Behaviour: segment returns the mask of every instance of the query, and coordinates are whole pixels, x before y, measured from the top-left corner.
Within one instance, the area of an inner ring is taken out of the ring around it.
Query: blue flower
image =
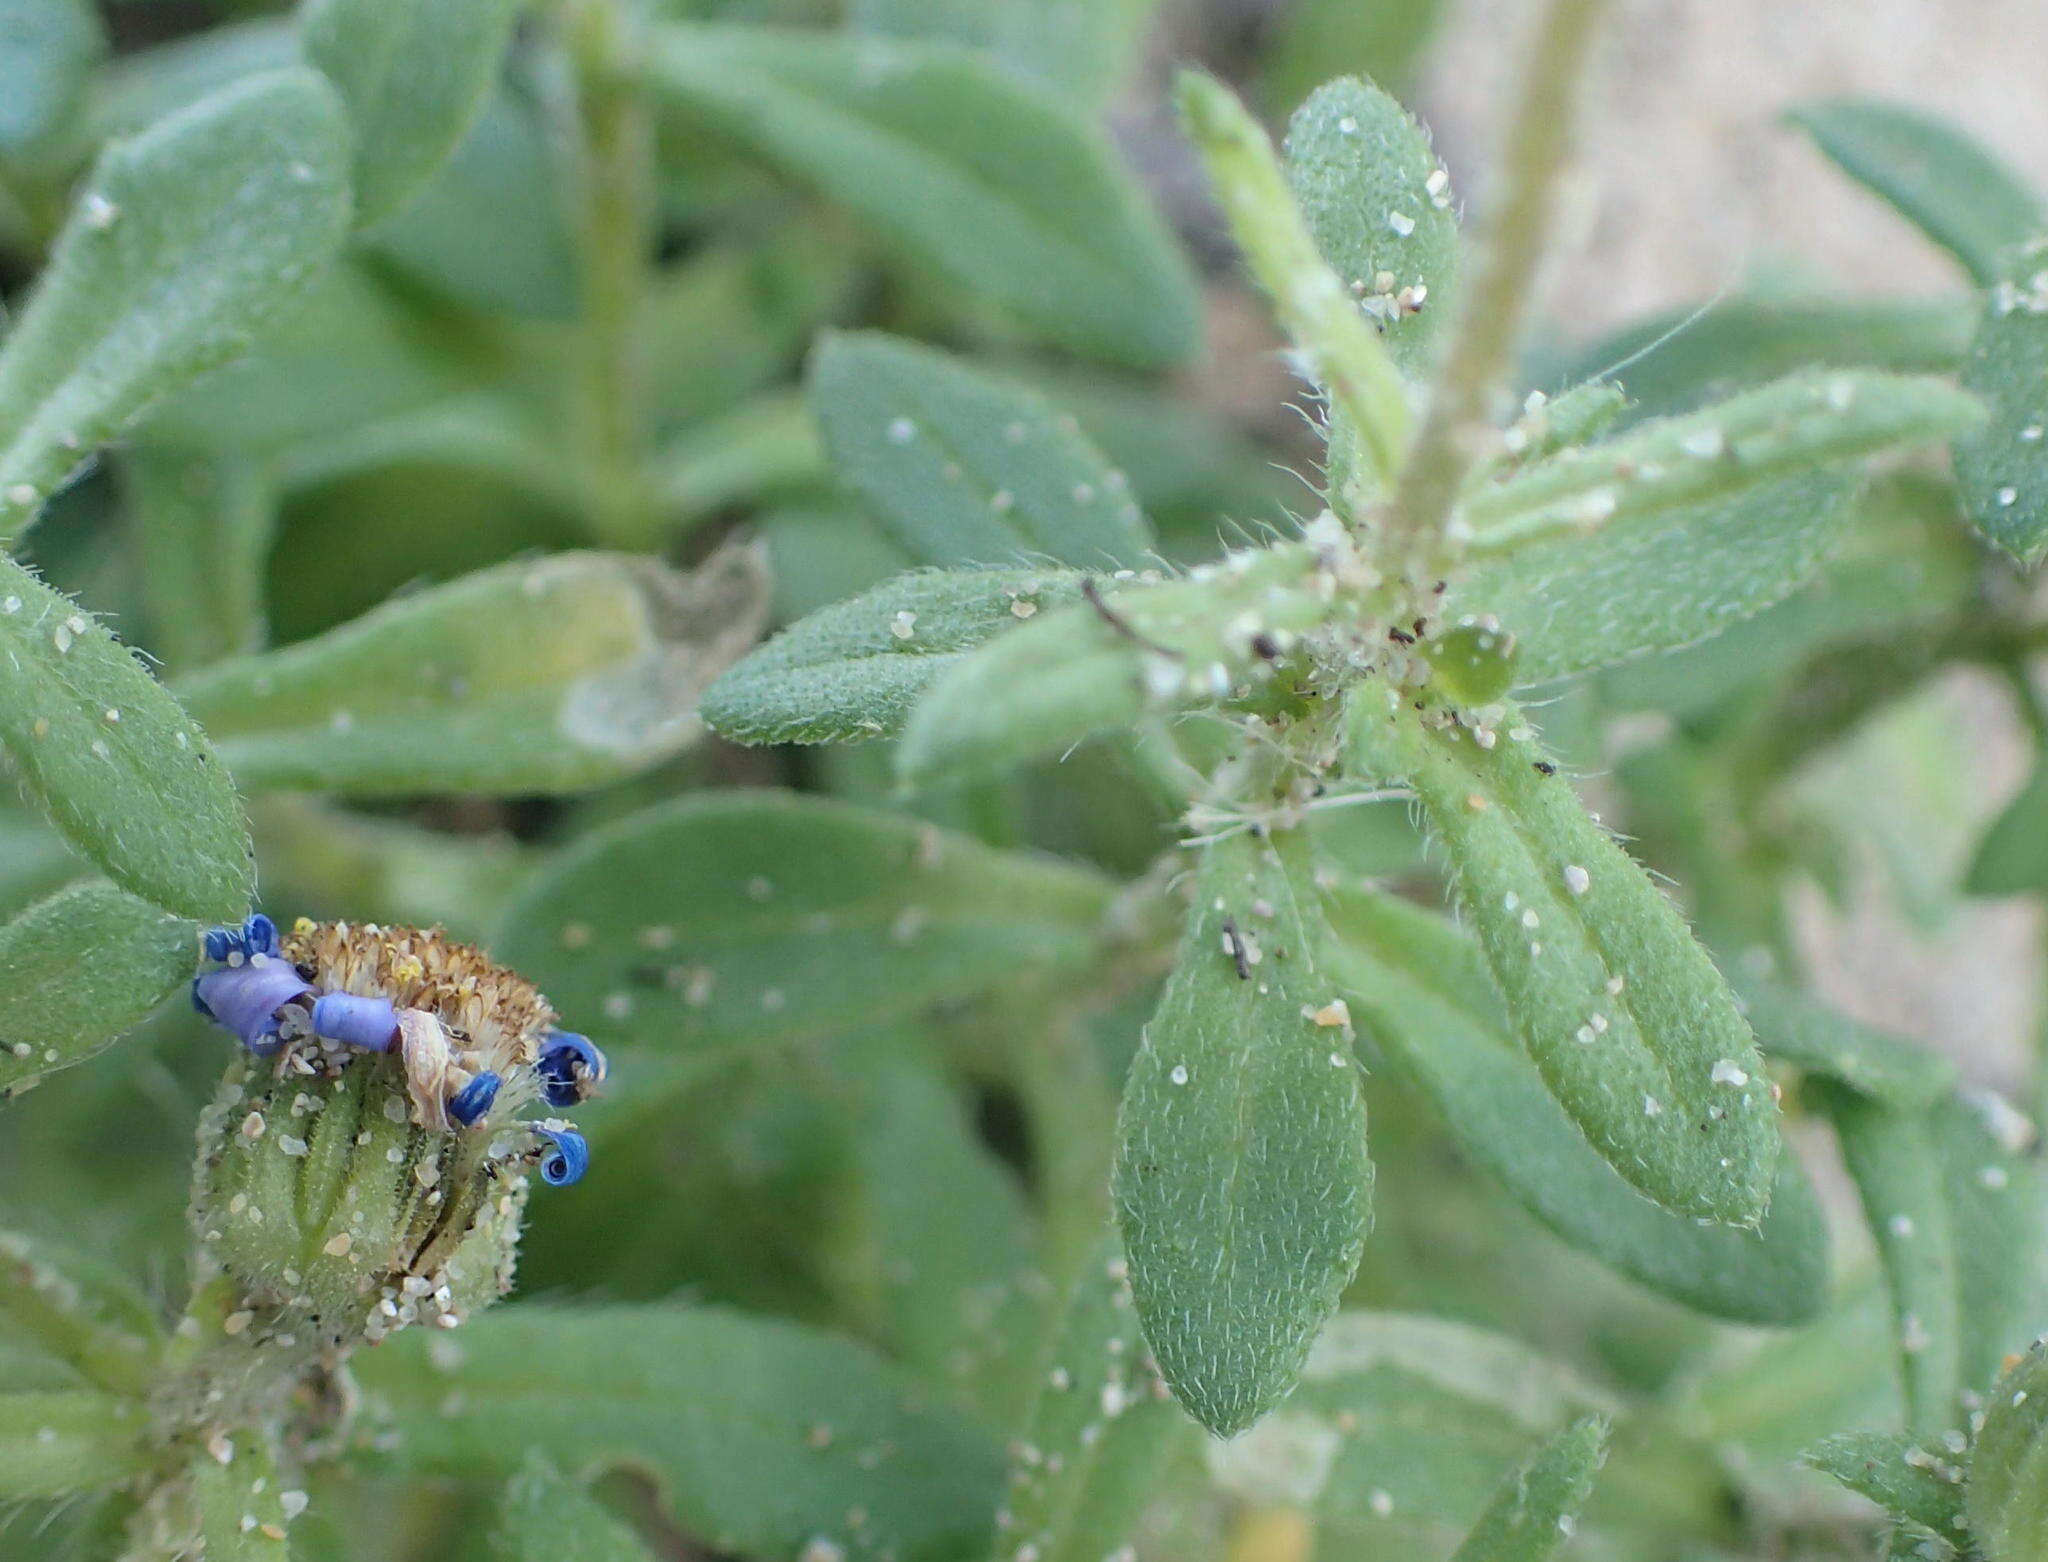
[[[195,1010],[232,1032],[259,1057],[273,1055],[282,1043],[280,1032],[291,1008],[305,1006],[313,991],[308,983],[282,955],[275,926],[268,917],[253,914],[240,930],[216,928],[204,934],[203,945],[207,957],[220,964],[194,978],[191,991]]]
[[[543,1039],[536,1070],[542,1082],[545,1099],[550,1106],[564,1108],[575,1106],[589,1093],[589,1087],[604,1080],[607,1073],[607,1062],[602,1051],[581,1034],[556,1030]]]
[[[540,1125],[537,1130],[552,1142],[552,1148],[543,1153],[539,1168],[543,1181],[552,1186],[568,1186],[581,1179],[588,1167],[589,1153],[587,1143],[581,1134],[570,1128],[556,1128]]]
[[[317,1035],[367,1051],[388,1052],[398,1043],[399,1027],[396,1008],[389,999],[333,992],[319,996],[312,1009],[312,1029]]]
[[[465,1127],[471,1126],[489,1111],[502,1084],[501,1076],[495,1072],[487,1071],[477,1075],[448,1101],[447,1110],[449,1118]]]

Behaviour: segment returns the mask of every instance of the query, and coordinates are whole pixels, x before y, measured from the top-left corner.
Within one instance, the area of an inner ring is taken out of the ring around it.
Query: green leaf
[[[515,0],[469,0],[453,7],[430,0],[312,0],[301,15],[307,58],[336,85],[354,128],[353,182],[358,226],[374,225],[412,197],[445,162],[477,118],[498,71],[518,8]]]
[[[357,1363],[371,1416],[395,1428],[408,1472],[510,1475],[534,1449],[577,1471],[627,1466],[652,1472],[677,1520],[717,1551],[791,1557],[808,1545],[832,1545],[846,1557],[934,1562],[981,1550],[1000,1491],[1002,1458],[992,1439],[955,1414],[918,1406],[913,1380],[858,1346],[800,1326],[714,1310],[672,1305],[548,1308],[526,1304],[494,1310],[465,1327],[457,1351],[437,1349],[416,1330],[399,1335]]]
[[[492,1554],[500,1562],[652,1562],[652,1554],[631,1527],[577,1484],[566,1479],[545,1455],[536,1451],[508,1484],[498,1510]]]
[[[155,1384],[156,1351],[163,1341],[153,1302],[124,1276],[107,1264],[16,1232],[0,1231],[0,1315],[44,1353],[68,1366],[89,1383],[117,1394],[144,1399]]]
[[[1424,374],[1442,321],[1454,310],[1459,256],[1459,231],[1452,190],[1428,136],[1395,99],[1368,80],[1348,77],[1326,82],[1297,109],[1290,120],[1285,149],[1289,182],[1319,250],[1370,318],[1381,324],[1388,350],[1411,379]],[[1396,300],[1408,290],[1418,307],[1406,309]]]
[[[2028,894],[2048,889],[2048,764],[2038,766],[1981,837],[1964,880],[1970,894],[1989,896]]]
[[[897,734],[920,696],[971,650],[1044,610],[1077,601],[1082,577],[1067,570],[1010,569],[909,572],[860,595],[824,608],[786,629],[728,670],[706,693],[700,707],[703,718],[723,736],[745,743],[852,742]]]
[[[64,889],[0,924],[0,1100],[27,1090],[48,1074],[90,1058],[137,1024],[195,972],[198,928],[104,882],[90,881]]]
[[[1780,481],[1738,498],[1677,507],[1644,524],[1534,544],[1504,559],[1478,564],[1445,602],[1450,623],[1469,613],[1491,612],[1516,636],[1516,680],[1527,686],[1691,645],[1777,603],[1813,576],[1843,535],[1852,516],[1848,482],[1833,474],[1808,474]]]
[[[277,499],[274,484],[259,463],[243,457],[185,452],[143,445],[129,451],[121,464],[131,532],[138,548],[140,582],[148,600],[153,642],[173,674],[257,648],[264,636],[266,620],[266,569],[275,527]]]
[[[864,501],[887,533],[923,563],[1004,565],[1031,559],[1094,569],[1139,566],[1152,546],[1151,532],[1121,473],[1112,468],[1071,417],[1060,413],[1035,391],[923,346],[875,333],[827,335],[811,357],[809,395],[835,471]]]
[[[1896,1517],[1920,1525],[1947,1539],[1964,1531],[1962,1467],[1926,1449],[1905,1434],[1886,1432],[1847,1432],[1828,1437],[1801,1454],[1801,1462],[1827,1474]]]
[[[398,597],[370,614],[295,646],[215,665],[180,684],[183,697],[214,727],[221,755],[240,783],[253,788],[297,787],[372,796],[443,790],[525,793],[570,791],[635,773],[678,751],[701,733],[695,697],[755,636],[766,614],[766,582],[756,555],[736,547],[688,575],[635,555],[575,553],[501,565],[439,587]]]
[[[1975,398],[1934,379],[1842,370],[1799,374],[1692,413],[1646,422],[1607,442],[1559,454],[1467,495],[1463,512],[1479,554],[1504,552],[1541,538],[1631,525],[1673,508],[1729,498],[1817,468],[1851,461],[1898,445],[1920,443],[1968,432],[1983,423],[1983,410]]]
[[[7,0],[0,8],[0,80],[6,80],[8,90],[0,100],[0,156],[14,157],[47,141],[70,121],[106,51],[106,40],[94,8],[84,0]]]
[[[1017,81],[983,58],[943,46],[744,29],[670,25],[655,32],[641,66],[648,86],[849,207],[899,252],[1008,308],[1045,338],[1077,352],[1142,365],[1179,361],[1194,349],[1198,327],[1195,293],[1186,263],[1102,138],[1048,93]]]
[[[1967,350],[1972,327],[1970,304],[1963,298],[1927,302],[1905,299],[1853,302],[1827,298],[1762,296],[1737,298],[1652,316],[1596,341],[1545,380],[1548,384],[1571,387],[1596,377],[1615,377],[1626,386],[1632,419],[1681,413],[1806,368],[1862,368],[1935,374],[1954,370]]]
[[[69,1390],[0,1394],[0,1497],[12,1499],[60,1496],[115,1485],[148,1468],[148,1417],[142,1404],[94,1392]]]
[[[1069,95],[1086,108],[1098,108],[1126,78],[1156,0],[915,0],[852,0],[847,9],[848,26],[856,32],[886,37],[948,42],[985,50],[998,64],[1021,77]]]
[[[1298,841],[1275,847],[1242,833],[1206,847],[1196,879],[1195,901],[1173,972],[1131,1067],[1120,1115],[1114,1189],[1139,1316],[1164,1376],[1183,1406],[1216,1436],[1240,1433],[1288,1392],[1359,1260],[1371,1222],[1372,1165],[1367,1155],[1365,1105],[1349,1041],[1329,1008],[1337,990],[1317,966],[1317,909]]]
[[[1736,1226],[1755,1226],[1767,1209],[1778,1145],[1769,1081],[1733,995],[1670,902],[1587,811],[1510,705],[1489,748],[1458,725],[1430,732],[1373,690],[1352,702],[1352,736],[1365,769],[1411,787],[1450,862],[1452,884],[1463,919],[1475,930],[1516,1030],[1550,1090],[1592,1144],[1626,1181],[1674,1213]]]
[[[1929,1106],[1949,1093],[1955,1082],[1955,1069],[1947,1059],[1916,1044],[1855,1021],[1778,980],[1764,976],[1738,976],[1735,983],[1761,1050],[1809,1072],[1832,1078],[1891,1105],[1910,1109]]]
[[[1151,1393],[1157,1382],[1145,1362],[1121,1250],[1107,1238],[1086,1263],[1069,1295],[1020,1437],[1013,1445],[1009,1484],[989,1562],[1011,1562],[1023,1547],[1041,1562],[1101,1562],[1129,1540],[1165,1471],[1167,1460],[1185,1444],[1188,1423]]]
[[[1603,1396],[1564,1367],[1518,1341],[1444,1319],[1346,1310],[1333,1319],[1312,1354],[1300,1388],[1263,1423],[1229,1443],[1211,1444],[1208,1457],[1218,1487],[1242,1501],[1311,1511],[1326,1554],[1388,1559],[1447,1556],[1462,1529],[1478,1521],[1502,1480],[1552,1430],[1572,1416],[1612,1409]]]
[[[1977,531],[2029,568],[2048,551],[2048,418],[2042,404],[2048,381],[2048,240],[2039,240],[2019,252],[1987,298],[1976,335],[1962,369],[1961,385],[1981,397],[1990,410],[1989,422],[1956,441],[1954,456],[1957,480],[1966,514]]]
[[[297,26],[290,16],[272,16],[216,25],[156,46],[119,54],[109,61],[91,106],[90,134],[95,141],[131,135],[250,75],[287,68],[301,63],[303,51]]]
[[[1265,686],[1274,674],[1271,657],[1332,616],[1333,581],[1310,546],[1291,545],[1240,554],[1167,585],[1142,581],[1099,589],[1092,601],[1056,609],[970,653],[942,674],[912,710],[895,758],[898,776],[913,786],[943,785],[992,776],[1028,759],[1062,753],[1084,739],[1129,726],[1147,713],[1185,709]]]
[[[245,351],[262,325],[307,283],[340,244],[349,218],[348,133],[333,91],[312,71],[295,68],[239,83],[106,150],[91,173],[18,322],[0,347],[0,531],[16,532],[80,461],[166,392]]]
[[[1586,1416],[1563,1430],[1505,1480],[1479,1521],[1456,1552],[1452,1562],[1548,1562],[1573,1532],[1578,1514],[1592,1493],[1593,1482],[1607,1456],[1608,1424],[1602,1416]]]
[[[1847,98],[1810,103],[1792,111],[1787,118],[1811,137],[1819,149],[1846,174],[1884,200],[1935,243],[1950,252],[1978,283],[1988,285],[1999,275],[2002,252],[2040,229],[2043,216],[2040,200],[2015,171],[1956,126],[1897,104]]]
[[[11,560],[0,558],[0,645],[11,674],[0,682],[0,735],[20,778],[69,840],[122,887],[168,910],[203,921],[238,922],[247,911],[252,888],[248,827],[225,768],[184,710],[100,624]]]
[[[1299,0],[1279,18],[1280,29],[1263,59],[1263,98],[1275,112],[1285,112],[1338,71],[1364,76],[1403,92],[1419,66],[1444,9],[1442,0],[1385,0],[1363,11],[1348,0]]]
[[[231,1456],[224,1461],[211,1448],[194,1455],[189,1466],[192,1493],[201,1544],[200,1553],[210,1562],[289,1562],[291,1554],[286,1535],[285,1490],[275,1460],[259,1433],[249,1428],[227,1438]]]
[[[2048,1345],[2037,1344],[2000,1379],[1990,1398],[1969,1464],[1964,1500],[1973,1539],[1983,1548],[1990,1562],[2032,1562],[2048,1552]]]
[[[824,1033],[907,1013],[940,999],[964,996],[1018,970],[1078,965],[1091,957],[1111,887],[1095,873],[1042,857],[997,851],[914,819],[793,793],[747,792],[697,795],[639,813],[583,840],[540,876],[509,915],[499,950],[592,1033],[659,1035],[672,1048],[691,1049]]]
[[[1383,894],[1332,890],[1325,895],[1333,931],[1325,955],[1357,1023],[1435,1106],[1461,1151],[1561,1238],[1644,1286],[1710,1315],[1745,1323],[1782,1326],[1818,1316],[1831,1294],[1827,1226],[1816,1197],[1791,1155],[1782,1155],[1769,1211],[1757,1232],[1707,1225],[1661,1210],[1641,1197],[1585,1140],[1511,1036],[1480,951],[1443,918]]]

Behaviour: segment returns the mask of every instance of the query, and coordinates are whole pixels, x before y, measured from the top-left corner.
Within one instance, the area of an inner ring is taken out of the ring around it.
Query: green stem
[[[582,276],[582,321],[578,348],[576,422],[589,525],[601,540],[614,545],[644,547],[653,539],[658,524],[645,474],[645,370],[641,349],[642,304],[653,247],[652,125],[648,107],[626,70],[634,47],[625,6],[614,0],[566,0],[561,17],[576,81],[579,223]]]
[[[1398,503],[1411,536],[1441,539],[1468,474],[1482,455],[1491,400],[1509,373],[1529,308],[1534,277],[1551,225],[1556,190],[1571,147],[1579,87],[1606,0],[1551,0],[1541,20],[1504,141],[1497,200],[1485,226],[1476,278],[1464,304],[1426,415],[1400,480]]]

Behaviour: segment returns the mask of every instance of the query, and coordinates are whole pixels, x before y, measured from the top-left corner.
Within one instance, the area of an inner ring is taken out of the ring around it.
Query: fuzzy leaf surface
[[[2028,1562],[2048,1552],[2048,1345],[2037,1344],[2001,1378],[1989,1398],[1984,1421],[1969,1462],[1965,1507],[1973,1538],[1992,1562]]]
[[[1608,1424],[1601,1416],[1586,1416],[1566,1427],[1503,1482],[1491,1503],[1453,1557],[1452,1562],[1548,1562],[1565,1543],[1592,1491],[1594,1480],[1607,1456]]]
[[[1957,482],[1966,515],[1980,534],[2027,567],[2036,564],[2048,549],[2048,410],[2043,410],[2043,389],[2048,386],[2048,240],[2040,240],[2008,257],[2009,268],[1987,294],[1975,339],[1961,370],[1960,384],[1981,398],[1991,412],[1987,422],[1956,441],[1954,457]]]

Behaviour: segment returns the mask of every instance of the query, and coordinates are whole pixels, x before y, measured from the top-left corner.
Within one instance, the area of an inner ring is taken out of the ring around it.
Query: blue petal
[[[502,1083],[500,1075],[495,1072],[487,1071],[477,1075],[448,1102],[447,1110],[450,1117],[465,1127],[472,1125],[490,1110]]]
[[[281,946],[275,924],[268,916],[255,912],[246,920],[242,933],[243,942],[247,952],[253,954],[259,953],[271,956],[280,954]]]
[[[327,993],[318,998],[312,1010],[312,1027],[316,1034],[367,1051],[383,1052],[391,1050],[396,1043],[398,1031],[397,1011],[389,999],[378,997],[365,997],[344,993]]]
[[[543,1083],[544,1095],[549,1105],[561,1108],[574,1106],[584,1099],[589,1084],[602,1081],[606,1077],[608,1065],[603,1053],[584,1036],[574,1032],[552,1031],[544,1038],[536,1070]]]
[[[589,1166],[589,1152],[587,1143],[581,1134],[572,1129],[553,1129],[542,1127],[537,1130],[552,1141],[553,1148],[544,1154],[539,1169],[544,1181],[552,1186],[567,1186],[579,1181]]]
[[[206,931],[203,936],[203,950],[207,959],[216,963],[225,963],[230,955],[243,947],[241,936],[235,930],[223,927],[216,927]]]
[[[277,1050],[278,1011],[310,994],[311,990],[292,965],[280,959],[264,958],[235,966],[220,967],[202,974],[193,982],[193,999],[196,1006],[262,1056]]]

